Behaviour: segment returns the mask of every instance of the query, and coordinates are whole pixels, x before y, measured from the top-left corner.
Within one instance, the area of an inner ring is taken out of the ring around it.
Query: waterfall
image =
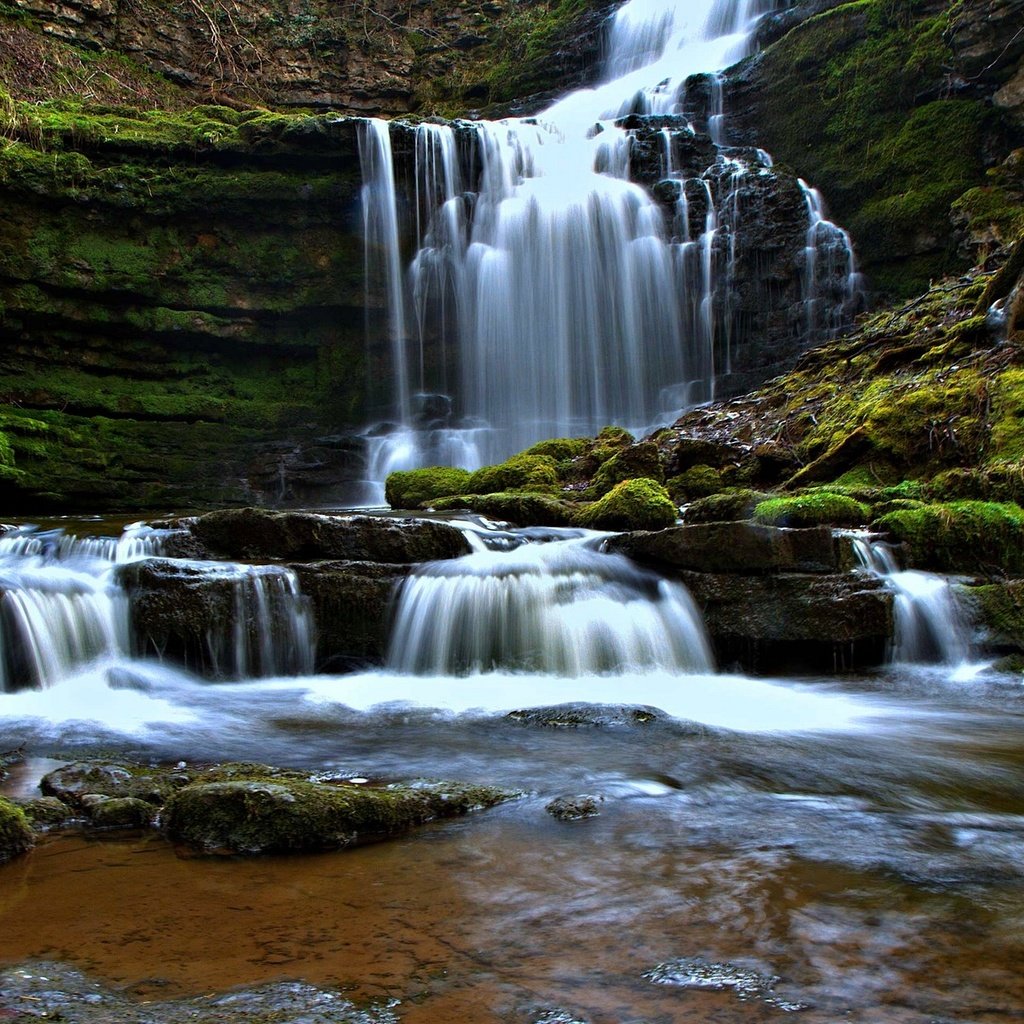
[[[731,371],[733,277],[743,181],[770,166],[763,153],[723,149],[727,131],[720,72],[748,52],[758,18],[776,5],[766,0],[630,0],[610,19],[606,82],[565,96],[537,117],[397,127],[415,136],[411,166],[400,173],[412,179],[406,206],[400,197],[388,123],[365,120],[360,140],[369,287],[387,303],[391,426],[368,439],[368,476],[379,481],[393,469],[440,463],[475,466],[493,463],[546,437],[591,434],[611,422],[641,434],[674,419],[682,408],[714,399],[717,375]],[[680,184],[674,216],[630,178],[632,140],[622,118],[634,114],[667,117],[665,175]],[[840,299],[824,286],[833,273],[815,269],[847,237],[836,228],[830,235],[818,203],[813,236],[809,230],[805,301],[817,327],[840,323],[850,296]],[[707,131],[719,154],[707,168],[679,169],[672,162],[672,133],[695,135],[680,113],[685,79],[699,73],[708,80]],[[704,205],[704,230],[691,232],[688,191]],[[417,252],[403,269],[401,237],[415,237]]]
[[[129,596],[116,580],[114,568],[125,563],[160,555],[168,532],[135,523],[117,537],[80,537],[57,530],[23,527],[0,537],[0,692],[51,687],[92,665],[130,659],[132,635]],[[188,562],[231,586],[232,616],[212,626],[206,642],[216,674],[235,678],[310,673],[313,667],[313,630],[311,612],[292,571],[280,567]]]
[[[866,535],[855,535],[852,539],[856,557],[863,567],[885,581],[892,591],[894,598],[895,632],[892,660],[898,663],[938,663],[954,666],[962,664],[969,657],[969,645],[956,598],[947,580],[935,574],[913,570],[901,570],[890,546],[882,542],[872,540]]]
[[[711,672],[711,657],[701,618],[684,587],[642,571],[622,556],[601,554],[586,537],[545,543],[529,543],[510,550],[481,550],[460,559],[423,565],[401,586],[386,664],[395,671],[425,676],[512,670],[570,677],[663,670],[673,672]]]

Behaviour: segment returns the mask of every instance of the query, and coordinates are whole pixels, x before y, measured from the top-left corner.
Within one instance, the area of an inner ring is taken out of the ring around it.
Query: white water
[[[854,550],[859,561],[868,570],[886,581],[894,596],[895,633],[892,654],[893,662],[908,664],[937,662],[949,666],[960,666],[967,662],[970,649],[958,604],[948,580],[940,575],[914,570],[901,570],[890,546],[863,535],[853,537]]]
[[[712,660],[701,618],[685,588],[638,569],[625,557],[597,552],[594,538],[585,536],[543,544],[526,544],[512,550],[482,550],[464,558],[421,566],[400,590],[386,665],[394,671],[431,677],[508,670],[572,678],[602,674],[646,673],[655,670],[677,673],[711,673]]]
[[[36,688],[46,690],[70,679],[111,672],[132,660],[132,633],[128,595],[118,582],[114,570],[125,563],[160,555],[167,532],[134,523],[118,537],[80,537],[57,530],[42,531],[27,526],[0,537],[0,692]],[[229,577],[233,590],[234,614],[230,623],[211,624],[207,650],[218,674],[235,678],[312,672],[313,659],[313,626],[293,572],[276,566],[257,567],[190,562],[210,574]]]
[[[719,72],[747,53],[759,17],[776,5],[768,0],[630,0],[613,16],[609,34],[608,82],[567,95],[535,118],[417,127],[412,201],[418,250],[402,278],[399,251],[402,200],[387,172],[394,169],[387,123],[368,120],[363,137],[368,269],[387,298],[387,325],[395,384],[389,414],[398,428],[371,441],[369,477],[388,470],[448,461],[470,467],[493,462],[546,437],[595,433],[610,422],[640,433],[672,420],[682,409],[714,398],[717,375],[730,370],[731,314],[728,300],[741,215],[740,187],[746,175],[765,173],[766,157],[730,157],[724,178],[713,166],[691,184],[708,197],[705,230],[691,240],[687,215],[670,220],[644,189],[629,181],[631,139],[614,121],[625,113],[670,114],[679,111],[683,83],[690,74],[711,74],[710,135],[720,145],[726,136]],[[827,222],[809,189],[806,294],[809,329],[831,329],[841,320],[844,296],[822,284],[835,273],[818,262],[842,260],[835,250],[844,240],[853,277],[849,238]],[[416,408],[416,396],[454,395],[454,407],[446,422],[425,425]],[[682,178],[673,165],[668,131],[664,176]]]

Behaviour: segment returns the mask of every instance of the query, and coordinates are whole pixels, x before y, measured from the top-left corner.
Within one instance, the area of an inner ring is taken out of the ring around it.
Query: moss
[[[985,647],[1002,652],[1013,649],[1024,652],[1024,581],[1014,580],[979,586],[966,586],[958,588],[958,593],[976,627],[980,629]]]
[[[1024,573],[1024,510],[1016,504],[974,501],[958,501],[890,512],[880,517],[873,525],[904,545],[911,567],[945,572],[991,572],[1015,575]]]
[[[467,493],[484,494],[520,490],[548,491],[556,489],[558,484],[557,465],[551,456],[521,453],[499,464],[482,468],[472,473],[465,488]]]
[[[714,494],[697,500],[688,505],[683,512],[684,523],[692,523],[730,522],[748,520],[753,514],[755,507],[768,497],[766,493],[755,490],[741,488],[725,492]]]
[[[0,797],[0,864],[27,851],[33,844],[33,833],[28,820],[22,809],[4,798]]]
[[[715,494],[723,489],[724,485],[722,474],[719,470],[711,466],[699,464],[691,467],[667,482],[668,489],[674,500],[680,503],[690,500],[707,497]]]
[[[181,790],[167,802],[162,819],[170,838],[207,852],[255,853],[343,848],[357,842],[398,834],[432,819],[452,817],[492,806],[516,794],[488,787],[441,783],[380,788],[341,784],[335,785],[275,776],[200,783]]]
[[[592,443],[591,453],[598,462],[603,463],[614,456],[627,447],[635,443],[635,437],[623,428],[612,426],[607,426],[600,431]]]
[[[848,496],[827,491],[816,491],[801,495],[770,498],[758,504],[754,509],[753,518],[756,522],[774,526],[799,527],[822,525],[845,526],[857,526],[865,524],[870,518],[870,509],[864,504]]]
[[[401,509],[416,509],[436,498],[463,493],[466,489],[470,478],[470,473],[463,469],[447,467],[432,467],[407,471],[398,471],[389,475],[385,484],[385,499],[392,508]]]
[[[569,503],[547,495],[531,492],[513,491],[477,495],[469,494],[449,496],[432,503],[436,511],[467,509],[474,512],[508,521],[520,526],[567,526],[571,523],[573,506]]]
[[[663,482],[664,477],[657,445],[649,440],[635,444],[630,444],[621,448],[602,461],[593,477],[592,483],[588,491],[588,497],[597,498],[611,490],[616,484],[628,479],[641,477]],[[599,437],[593,446],[595,450],[608,448]]]
[[[664,486],[652,479],[639,478],[620,482],[608,493],[595,502],[581,507],[574,517],[575,524],[583,527],[604,530],[655,530],[673,526],[677,517],[677,509]]]
[[[558,463],[566,462],[585,454],[590,450],[592,443],[591,438],[582,437],[578,438],[558,438],[541,441],[525,450],[522,454],[533,456],[544,456],[552,458]]]

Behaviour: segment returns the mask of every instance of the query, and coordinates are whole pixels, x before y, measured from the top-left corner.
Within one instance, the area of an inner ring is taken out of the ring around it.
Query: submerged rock
[[[164,827],[171,838],[203,851],[253,854],[280,851],[340,849],[362,841],[391,836],[434,819],[459,816],[511,799],[517,794],[493,788],[449,783],[416,784],[375,788],[345,784],[328,784],[288,778],[242,778],[229,781],[203,782],[183,789],[169,800],[163,815]]]
[[[572,702],[557,705],[514,710],[506,715],[507,720],[521,725],[545,728],[578,728],[640,726],[667,720],[668,716],[657,708],[640,705],[615,705]]]

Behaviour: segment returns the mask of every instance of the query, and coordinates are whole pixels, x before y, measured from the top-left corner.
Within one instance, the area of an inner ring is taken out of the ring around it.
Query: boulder
[[[760,673],[805,671],[830,672],[876,667],[884,663],[894,630],[892,594],[881,580],[862,573],[849,572],[841,575],[786,573],[759,576],[749,575],[682,572],[678,573],[701,610],[718,665],[725,670],[735,668]]]
[[[608,540],[607,548],[659,569],[682,570],[699,573],[733,573],[744,575],[771,573],[836,573],[855,564],[849,540],[834,536],[829,528],[786,529],[745,522],[712,522],[676,526],[665,530],[628,533]]]
[[[28,820],[22,809],[8,800],[0,797],[0,863],[3,863],[27,851],[33,844],[33,834]]]
[[[69,822],[75,815],[73,809],[62,801],[55,797],[42,797],[18,802],[33,828],[37,830],[44,830],[61,827]]]
[[[109,798],[96,795],[91,795],[83,801],[92,825],[102,828],[127,828],[140,829],[150,826],[157,813],[156,807],[150,802],[132,797]]]
[[[45,796],[54,797],[73,808],[86,808],[89,802],[86,797],[102,797],[114,800],[132,799],[144,801],[151,805],[161,805],[173,791],[191,782],[190,777],[182,771],[154,768],[123,762],[85,762],[70,763],[44,776],[40,783],[40,789]]]
[[[271,852],[338,849],[360,842],[398,834],[431,820],[459,816],[508,800],[518,794],[489,787],[447,783],[415,784],[380,788],[349,784],[332,784],[277,777],[199,783],[183,789],[169,800],[162,818],[169,838],[205,852],[252,854]]]
[[[448,524],[426,520],[368,516],[335,516],[303,512],[275,512],[254,508],[220,510],[199,517],[189,524],[190,531],[214,557],[250,561],[289,561],[354,560],[404,564],[458,557],[470,552],[469,545],[460,531]]]

